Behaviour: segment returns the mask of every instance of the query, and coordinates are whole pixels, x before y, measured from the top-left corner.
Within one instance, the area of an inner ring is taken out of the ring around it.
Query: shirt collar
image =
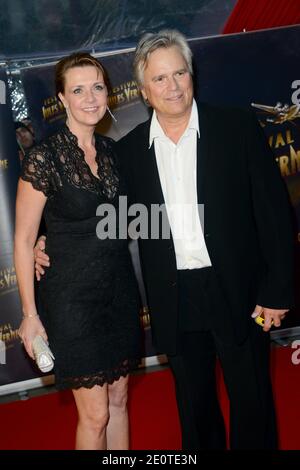
[[[152,145],[154,139],[159,138],[167,138],[157,118],[156,110],[153,110],[153,112],[150,126],[149,141],[149,149]],[[195,99],[193,99],[192,109],[189,122],[187,127],[183,135],[186,135],[189,130],[196,130],[198,134],[198,137],[200,137],[199,122],[197,105]]]

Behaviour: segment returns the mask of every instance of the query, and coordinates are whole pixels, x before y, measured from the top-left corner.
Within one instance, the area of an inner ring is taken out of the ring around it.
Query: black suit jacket
[[[286,189],[271,151],[255,115],[247,111],[215,107],[198,102],[200,134],[197,144],[197,180],[198,202],[205,205],[204,235],[209,254],[223,291],[228,321],[233,322],[237,341],[241,342],[247,337],[251,314],[256,304],[276,308],[290,308],[292,300],[293,245],[290,211]],[[149,303],[154,342],[159,352],[176,354],[178,310],[178,291],[176,261],[173,240],[156,239],[139,240],[141,262]],[[117,146],[122,174],[127,181],[130,201],[144,204],[151,214],[151,204],[163,204],[164,200],[156,162],[154,143],[149,150],[149,133],[151,120],[138,126],[118,142]]]

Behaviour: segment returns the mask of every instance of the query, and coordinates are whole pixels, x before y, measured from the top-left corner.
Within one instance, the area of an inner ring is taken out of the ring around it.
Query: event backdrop
[[[295,282],[296,306],[288,315],[281,328],[300,326],[300,292],[299,288],[300,272],[300,120],[300,53],[299,42],[300,26],[293,27],[274,29],[251,33],[243,33],[199,41],[192,41],[196,68],[197,84],[197,90],[199,98],[212,103],[249,108],[255,111],[268,139],[273,152],[287,186],[294,211],[295,237],[295,265],[296,271]]]
[[[190,42],[194,55],[195,79],[195,92],[201,100],[213,103],[243,107],[255,110],[274,152],[274,156],[285,179],[294,209],[295,221],[296,261],[299,259],[300,191],[300,49],[298,46],[300,26],[292,27],[194,40]],[[110,106],[117,119],[117,124],[107,115],[98,130],[117,139],[149,116],[148,108],[141,102],[131,69],[133,52],[120,52],[100,58],[107,69],[111,80],[112,90],[109,98]],[[32,119],[38,140],[50,134],[62,124],[64,117],[63,111],[55,96],[53,79],[54,71],[54,63],[42,66],[23,69],[22,78]],[[11,306],[6,318],[1,311],[0,324],[15,322],[19,314],[18,304]],[[295,307],[282,327],[299,326],[299,298]],[[148,356],[154,353],[151,344],[150,331],[148,325],[145,330],[146,352]],[[136,244],[132,248],[136,270],[140,279]],[[24,380],[26,367],[21,366],[17,380]],[[0,384],[10,380],[10,375],[0,376]],[[1,255],[1,263],[13,270],[12,261],[3,262]],[[141,290],[142,304],[147,303],[141,282]],[[13,182],[4,195],[10,193]],[[10,221],[5,230],[11,230]],[[298,271],[296,281],[300,280]],[[7,209],[9,214],[13,209]]]
[[[0,358],[0,385],[28,379],[39,375],[32,367],[31,361],[29,361],[17,336],[17,330],[21,317],[21,312],[14,265],[13,255],[14,212],[16,188],[20,168],[10,103],[7,91],[7,81],[5,69],[0,67],[0,342]]]

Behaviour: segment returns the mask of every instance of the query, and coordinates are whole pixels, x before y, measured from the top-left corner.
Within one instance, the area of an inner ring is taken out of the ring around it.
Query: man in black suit
[[[127,181],[130,203],[141,203],[148,209],[150,234],[152,207],[164,204],[171,231],[171,237],[147,237],[139,240],[140,256],[150,309],[153,338],[158,352],[166,353],[175,379],[177,400],[182,430],[183,449],[222,449],[226,447],[225,430],[217,395],[215,375],[216,357],[220,359],[230,401],[230,449],[276,449],[276,426],[269,370],[269,332],[272,322],[279,327],[292,302],[292,268],[293,260],[291,226],[286,192],[273,156],[254,116],[246,111],[216,107],[196,102],[193,97],[192,54],[184,37],[176,31],[162,31],[144,36],[137,46],[134,64],[135,74],[144,99],[154,110],[150,120],[138,126],[118,143],[121,171]],[[204,223],[199,219],[198,204],[204,204]],[[263,328],[253,320],[263,314],[265,321]]]
[[[123,170],[128,182],[130,202],[145,204],[150,215],[154,204],[165,204],[172,235],[170,239],[139,239],[142,268],[150,307],[154,341],[158,350],[167,354],[175,378],[177,399],[182,429],[183,449],[213,449],[225,447],[225,432],[217,396],[215,378],[215,360],[219,356],[230,400],[230,448],[276,448],[276,427],[269,371],[269,332],[272,322],[279,327],[292,301],[292,239],[287,196],[275,161],[256,118],[249,112],[210,106],[196,102],[193,98],[191,51],[184,37],[176,31],[163,31],[156,34],[147,34],[140,40],[135,53],[134,70],[143,98],[154,110],[150,120],[138,126],[118,143]],[[204,224],[200,224],[197,203],[204,205]],[[263,328],[254,321],[256,314],[263,314],[266,320]],[[185,236],[174,236],[179,225]],[[188,205],[192,210],[184,217]],[[191,216],[195,225],[189,223]]]

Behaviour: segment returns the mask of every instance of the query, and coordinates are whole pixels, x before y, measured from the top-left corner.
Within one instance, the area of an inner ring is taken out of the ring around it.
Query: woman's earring
[[[117,122],[117,120],[113,113],[111,111],[107,105],[107,108],[106,108],[111,117],[114,121],[115,122]]]

